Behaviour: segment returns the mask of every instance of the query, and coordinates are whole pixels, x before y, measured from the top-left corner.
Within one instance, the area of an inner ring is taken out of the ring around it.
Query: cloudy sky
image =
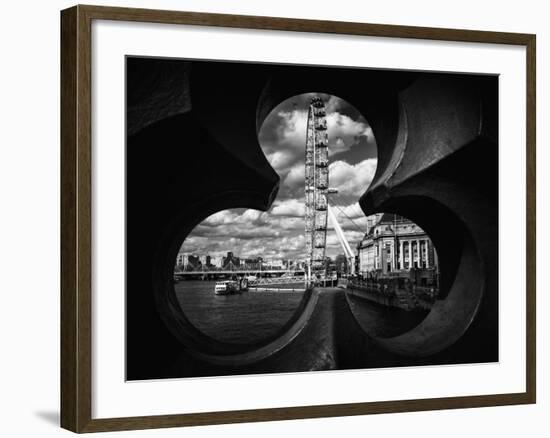
[[[369,125],[360,113],[348,103],[336,97],[322,94],[308,93],[288,99],[275,108],[266,119],[260,131],[259,140],[267,159],[279,175],[281,180],[277,198],[268,212],[246,209],[225,210],[212,215],[196,227],[186,239],[181,248],[181,252],[215,256],[224,255],[229,251],[240,257],[249,258],[259,256],[265,258],[305,259],[304,222],[304,162],[308,108],[311,97],[318,96],[324,99],[326,105],[329,142],[329,187],[338,189],[338,194],[329,196],[329,201],[353,249],[366,231],[366,218],[356,202],[370,184],[376,169],[376,143]],[[329,221],[329,229],[327,233],[327,256],[334,257],[343,252]]]

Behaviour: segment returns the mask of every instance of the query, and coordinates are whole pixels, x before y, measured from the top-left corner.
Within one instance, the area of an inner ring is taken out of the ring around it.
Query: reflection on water
[[[430,310],[423,310],[407,311],[397,307],[389,307],[349,293],[347,295],[351,310],[360,326],[368,333],[377,337],[386,338],[397,336],[406,332],[417,326],[428,314]]]
[[[183,311],[192,324],[206,335],[224,342],[243,344],[254,343],[275,335],[293,315],[298,307],[304,292],[246,292],[234,295],[214,295],[214,289],[215,281],[182,281],[174,285],[177,298]]]

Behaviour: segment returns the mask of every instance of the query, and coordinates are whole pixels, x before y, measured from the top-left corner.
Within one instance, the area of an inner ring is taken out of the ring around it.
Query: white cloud
[[[352,195],[358,197],[364,193],[370,184],[376,171],[377,159],[368,159],[354,165],[342,161],[338,161],[334,162],[329,165],[329,170],[330,186],[336,188],[342,195]]]
[[[274,206],[270,212],[272,215],[277,216],[303,217],[305,213],[305,209],[304,204],[302,200],[294,199],[290,199],[283,201],[276,201]]]
[[[350,221],[348,218],[342,219],[341,227],[346,231],[351,230],[353,231],[360,230],[364,233],[368,230],[368,221],[367,217],[363,216],[364,217],[353,218],[352,217]]]
[[[272,167],[279,173],[283,173],[288,170],[289,166],[293,164],[296,160],[296,156],[291,151],[285,150],[277,150],[267,155],[267,158]]]
[[[237,215],[231,210],[222,210],[210,216],[201,223],[212,226],[216,226],[224,224],[233,223]]]
[[[331,94],[328,100],[325,105],[326,112],[330,114],[330,113],[339,111],[344,106],[348,104],[343,100],[336,96],[332,95]]]
[[[339,205],[333,209],[336,215],[339,216],[348,217],[352,219],[365,217],[364,213],[360,207],[358,202],[345,206]]]
[[[245,248],[245,252],[244,257],[247,258],[252,258],[262,256],[267,252],[266,247],[257,244],[252,247],[249,247]]]
[[[293,189],[299,186],[299,185],[304,186],[305,172],[305,167],[304,163],[299,163],[291,168],[288,174],[282,183],[290,189]]]
[[[277,113],[284,121],[281,132],[282,136],[281,140],[285,141],[289,145],[302,149],[304,147],[306,139],[307,123],[308,113],[303,110],[294,110],[290,111]]]
[[[303,231],[305,226],[303,215],[299,217],[284,217],[270,218],[270,221],[273,221],[274,226],[278,226],[280,228],[287,230],[298,230]]]
[[[346,144],[343,138],[341,137],[337,137],[334,142],[333,141],[330,145],[329,151],[331,156],[332,155],[349,150],[351,146]]]
[[[258,210],[250,209],[248,209],[244,212],[237,218],[238,222],[242,223],[246,223],[255,222],[262,216],[263,212]]]
[[[334,112],[327,115],[327,122],[329,141],[329,154],[330,156],[350,150],[356,141],[358,136],[372,136],[372,131],[369,125],[362,120],[352,120],[349,116],[335,112]]]

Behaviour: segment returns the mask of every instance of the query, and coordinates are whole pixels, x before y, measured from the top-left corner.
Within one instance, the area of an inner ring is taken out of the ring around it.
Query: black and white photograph
[[[126,57],[126,374],[128,380],[156,379],[497,362],[499,358],[498,313],[498,99],[499,77],[492,75],[159,58]]]
[[[550,234],[544,224],[550,221],[549,126],[550,31],[546,3],[463,0],[455,4],[433,0],[374,2],[174,0],[32,1],[3,3],[2,44],[1,214],[2,284],[1,436],[51,438],[97,433],[100,438],[148,437],[222,438],[338,438],[343,435],[406,438],[547,437],[550,381],[540,376],[550,363],[548,305]]]

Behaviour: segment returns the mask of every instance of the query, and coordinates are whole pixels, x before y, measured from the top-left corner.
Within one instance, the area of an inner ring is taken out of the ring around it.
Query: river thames
[[[300,305],[304,292],[255,292],[251,291],[233,295],[214,295],[215,281],[183,281],[174,285],[177,298],[184,313],[193,325],[207,335],[220,341],[237,344],[249,344],[264,340],[277,334],[292,317]],[[360,325],[371,334],[384,337],[395,336],[413,328],[426,316],[428,312],[407,312],[400,309],[387,307],[362,299],[348,296],[350,307]]]

